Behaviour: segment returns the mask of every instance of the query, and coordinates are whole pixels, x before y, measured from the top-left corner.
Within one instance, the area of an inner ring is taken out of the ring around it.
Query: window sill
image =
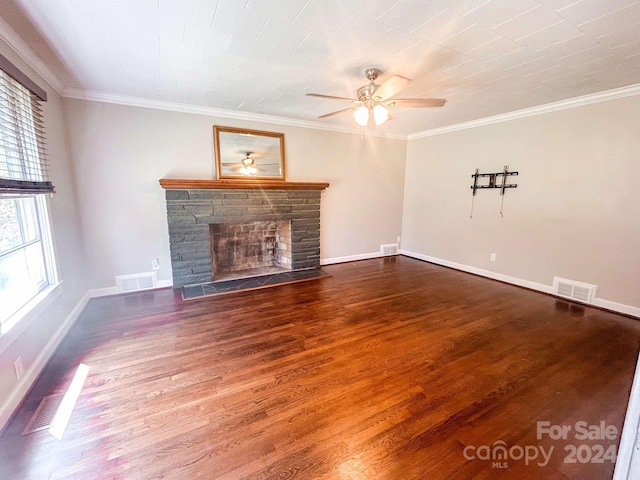
[[[32,324],[34,320],[44,313],[47,308],[59,297],[62,292],[62,282],[52,285],[50,285],[40,292],[5,322],[1,327],[0,340],[0,355]]]

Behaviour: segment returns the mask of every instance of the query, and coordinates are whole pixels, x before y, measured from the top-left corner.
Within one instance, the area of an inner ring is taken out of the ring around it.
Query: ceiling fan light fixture
[[[406,87],[411,79],[398,75],[394,75],[389,78],[381,85],[377,85],[375,81],[381,73],[380,69],[375,67],[365,69],[365,76],[369,79],[369,83],[357,89],[355,99],[351,98],[311,93],[307,93],[308,96],[337,100],[352,103],[351,108],[345,108],[317,117],[322,119],[351,111],[357,124],[363,127],[372,126],[374,121],[379,126],[389,120],[389,107],[405,107],[412,108],[441,107],[446,103],[446,99],[430,98],[396,98],[397,94]]]
[[[389,113],[387,109],[383,105],[377,104],[373,109],[373,115],[376,125],[381,125],[387,121],[389,116]]]
[[[241,174],[246,175],[254,175],[258,172],[254,164],[254,159],[249,157],[252,152],[245,152],[245,158],[241,162],[241,167],[239,170]]]
[[[244,166],[240,168],[240,172],[245,175],[255,175],[257,172],[256,168],[252,166]]]
[[[358,108],[354,111],[354,118],[357,123],[363,127],[367,125],[369,120],[369,111],[367,107],[363,105]]]

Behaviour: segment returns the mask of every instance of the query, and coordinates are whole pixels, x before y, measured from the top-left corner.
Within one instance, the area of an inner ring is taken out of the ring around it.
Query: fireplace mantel
[[[315,182],[295,182],[264,180],[253,180],[249,181],[239,180],[202,180],[180,179],[160,179],[159,182],[162,187],[167,190],[176,189],[263,189],[286,190],[323,190],[329,186],[329,183]]]

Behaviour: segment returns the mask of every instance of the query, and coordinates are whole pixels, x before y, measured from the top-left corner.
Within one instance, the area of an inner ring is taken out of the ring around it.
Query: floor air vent
[[[597,290],[597,286],[553,276],[553,285],[555,293],[560,296],[584,303],[591,304],[596,295]]]
[[[386,256],[389,255],[397,255],[398,253],[398,244],[384,244],[382,245],[381,246],[381,251],[382,255]]]
[[[51,424],[64,395],[61,394],[44,397],[32,416],[27,425],[21,435],[25,435],[50,428]]]
[[[126,275],[120,275],[115,277],[117,287],[119,292],[129,292],[154,288],[156,287],[157,277],[156,272],[145,273]]]

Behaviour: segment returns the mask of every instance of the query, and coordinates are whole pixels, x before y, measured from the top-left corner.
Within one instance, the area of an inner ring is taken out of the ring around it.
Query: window
[[[40,100],[46,100],[46,96],[0,54],[0,334],[4,333],[22,317],[21,310],[49,285],[55,281],[47,208],[46,194],[54,192],[54,187],[48,179]]]

